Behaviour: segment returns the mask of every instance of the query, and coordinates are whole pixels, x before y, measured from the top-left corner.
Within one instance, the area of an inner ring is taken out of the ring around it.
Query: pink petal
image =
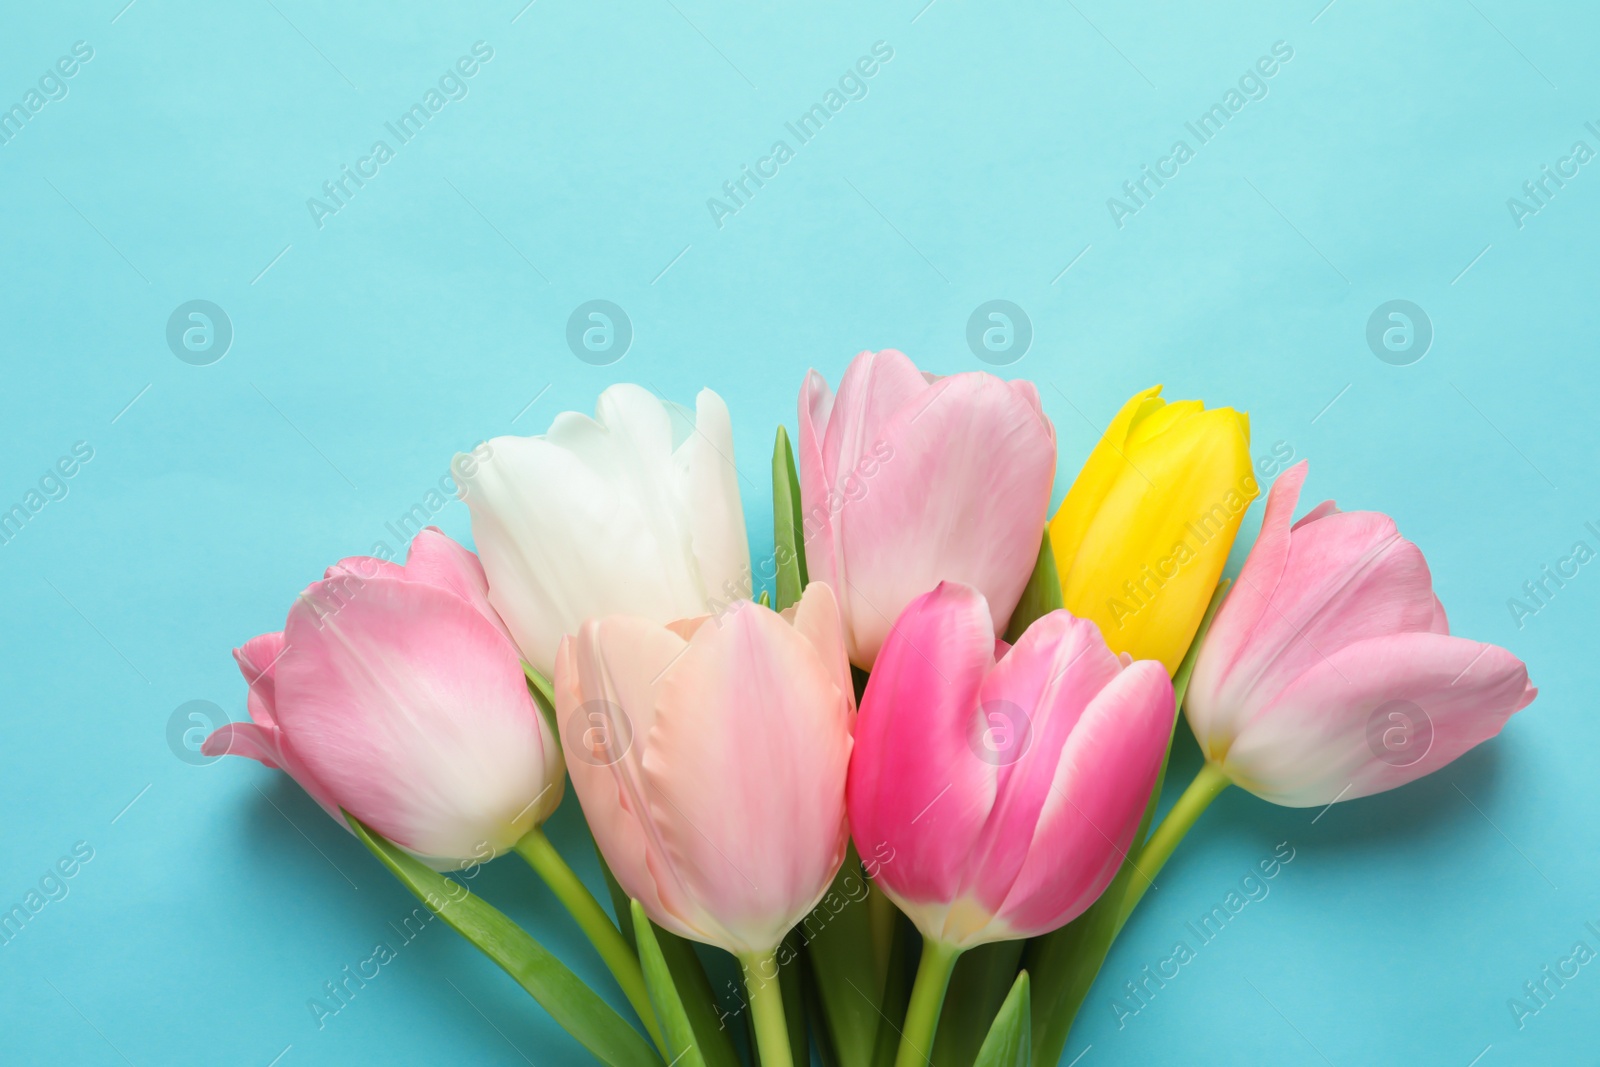
[[[966,585],[943,583],[907,606],[884,644],[862,699],[847,793],[851,830],[861,856],[892,855],[875,877],[902,901],[950,903],[958,895],[970,856],[996,798],[996,766],[979,758],[971,746],[981,684],[993,665],[994,639],[990,611],[981,594]]]
[[[248,705],[252,721],[266,725],[275,725],[274,705],[275,695],[274,678],[277,664],[284,650],[284,636],[282,632],[273,632],[254,637],[233,651],[233,656],[250,689]]]
[[[623,615],[584,622],[577,635],[562,640],[554,670],[557,716],[572,783],[599,849],[624,891],[639,901],[654,921],[680,935],[705,941],[714,925],[699,909],[665,858],[665,847],[653,822],[642,776],[644,743],[656,719],[655,679],[687,650],[687,642],[673,630]]]
[[[1094,624],[1059,609],[1034,622],[983,682],[978,695],[978,729],[988,726],[991,733],[979,740],[978,752],[992,751],[996,770],[996,798],[977,846],[968,861],[962,889],[991,911],[999,910],[1032,849],[1036,825],[1053,789],[1061,754],[1080,719],[1100,691],[1123,671]]]
[[[1255,708],[1269,702],[1304,671],[1348,645],[1383,635],[1427,631],[1434,625],[1438,607],[1426,561],[1415,545],[1401,537],[1390,517],[1374,512],[1334,512],[1289,532],[1283,529],[1298,486],[1293,482],[1281,497],[1280,489],[1291,476],[1303,476],[1304,465],[1296,465],[1273,487],[1263,534],[1212,629],[1196,672],[1191,718],[1211,758]]]
[[[494,626],[462,597],[427,584],[381,578],[368,581],[352,599],[328,581],[311,585],[291,609],[284,637],[292,649],[277,668],[277,712],[282,730],[311,773],[343,807],[407,849],[427,857],[462,858],[505,849],[552,810],[559,797],[559,779],[548,781],[551,738],[528,693],[518,657]]]
[[[487,579],[478,557],[435,527],[430,526],[418,533],[411,543],[403,572],[404,580],[427,584],[449,591],[471,604],[511,642],[511,634],[489,601]]]
[[[1298,807],[1320,805],[1389,790],[1438,769],[1499,732],[1509,717],[1532,701],[1537,691],[1529,684],[1525,664],[1503,648],[1430,632],[1414,632],[1367,640],[1339,649],[1311,667],[1273,701],[1244,722],[1221,766],[1239,785],[1273,802]]]
[[[1093,698],[1066,742],[1024,863],[998,915],[1014,937],[1034,936],[1052,930],[1077,917],[1102,894],[1128,854],[1170,738],[1175,712],[1171,684],[1163,667],[1156,661],[1138,661],[1123,671]]]
[[[799,601],[783,613],[798,633],[809,641],[820,662],[827,667],[836,685],[847,700],[853,714],[855,708],[854,683],[846,653],[837,600],[827,583],[813,581],[808,584]]]
[[[745,601],[697,632],[685,654],[668,668],[658,685],[659,713],[644,745],[643,770],[653,815],[668,861],[691,895],[725,932],[715,943],[734,951],[771,949],[821,898],[842,862],[847,838],[843,790],[851,746],[848,697],[838,688],[835,672],[816,653],[809,639],[767,608]]]
[[[1036,560],[1047,513],[1055,460],[1053,432],[1023,393],[989,374],[969,373],[947,377],[896,410],[873,434],[893,451],[870,475],[836,476],[833,487],[854,486],[832,522],[839,595],[854,663],[869,668],[892,622],[906,604],[942,580],[974,585],[987,599],[995,629],[1003,631]],[[844,410],[843,392],[834,412]]]

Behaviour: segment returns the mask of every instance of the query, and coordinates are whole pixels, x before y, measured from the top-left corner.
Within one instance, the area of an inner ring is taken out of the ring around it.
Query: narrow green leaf
[[[569,969],[514,922],[459,883],[446,878],[346,813],[349,823],[367,848],[420,900],[515,979],[567,1031],[601,1061],[613,1067],[659,1067],[661,1062],[647,1040]]]
[[[932,1067],[972,1067],[984,1038],[1016,981],[1025,941],[1013,940],[980,945],[964,953],[958,961],[948,989],[931,1056]]]
[[[1050,612],[1063,607],[1062,589],[1047,530],[1042,538],[1041,548],[1036,563],[1004,635],[1008,642],[1015,643],[1030,624]]]
[[[1040,1021],[1033,1032],[1034,1060],[1041,1064],[1056,1064],[1062,1055],[1073,1023],[1098,974],[1122,923],[1122,907],[1134,880],[1145,877],[1134,866],[1133,858],[1148,835],[1160,797],[1171,746],[1171,738],[1130,852],[1109,887],[1091,907],[1071,923],[1054,932],[1029,941],[1023,964],[1032,975],[1032,1016]],[[1175,712],[1173,730],[1202,643],[1229,584],[1225,579],[1216,589],[1184,659],[1174,677]]]
[[[797,930],[806,940],[806,954],[814,975],[817,997],[837,1067],[871,1067],[879,1021],[877,1003],[882,984],[873,958],[872,935],[867,902],[870,887],[863,874],[859,858],[851,842],[844,863],[819,905],[802,920]]]
[[[804,544],[802,508],[799,480],[786,428],[781,425],[777,428],[772,464],[774,522],[774,561],[776,569],[776,587],[775,608],[781,611],[798,600],[808,581]]]
[[[1032,1060],[1032,1050],[1029,976],[1025,970],[1019,973],[979,1050],[976,1057],[975,1067],[1030,1067]]]
[[[652,930],[658,949],[667,965],[685,1012],[699,1040],[699,1047],[708,1067],[741,1067],[731,1035],[721,1022],[714,992],[692,943],[652,923]],[[596,856],[609,889],[620,931],[631,940],[637,940],[632,911],[633,903],[617,882],[603,856],[596,847]]]
[[[880,1009],[873,1059],[873,1067],[892,1067],[896,1060],[912,987],[912,967],[909,948],[920,939],[909,921],[897,911]]]
[[[637,901],[630,901],[631,926],[637,933],[637,948],[651,1003],[666,1040],[673,1064],[681,1064],[685,1067],[706,1067],[704,1056],[654,932],[653,926]]]

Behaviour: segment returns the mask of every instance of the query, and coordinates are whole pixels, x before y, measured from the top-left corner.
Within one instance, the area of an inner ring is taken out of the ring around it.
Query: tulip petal
[[[849,561],[837,589],[848,623],[852,662],[870,667],[893,621],[905,605],[940,580],[964,583],[984,591],[995,629],[1002,632],[1033,569],[1047,514],[1055,461],[1054,435],[1025,392],[989,374],[963,373],[940,380],[878,427],[875,434],[894,449],[869,478],[858,474],[834,483],[846,500],[832,520],[836,559]]]
[[[769,951],[821,897],[842,861],[847,837],[843,798],[850,747],[847,698],[809,641],[774,612],[744,601],[698,631],[685,653],[658,682],[659,712],[643,748],[643,774],[666,856],[689,893],[725,932],[717,942],[734,951]]]
[[[490,603],[487,577],[477,556],[435,527],[425,527],[412,541],[401,575],[405,580],[425,583],[450,591],[472,605],[511,642],[511,634]]]
[[[827,583],[812,582],[807,585],[798,602],[783,614],[792,624],[796,632],[808,640],[819,659],[828,670],[836,685],[847,698],[852,712],[855,708],[854,683],[844,644],[842,623],[836,598]]]
[[[679,449],[678,460],[687,497],[683,504],[690,521],[690,535],[701,584],[711,598],[719,601],[745,598],[752,594],[754,577],[750,567],[748,542],[740,498],[729,410],[720,396],[705,388],[697,396],[695,430]]]
[[[1262,707],[1243,723],[1220,765],[1243,788],[1275,803],[1299,808],[1386,791],[1435,771],[1499,732],[1507,719],[1536,696],[1523,663],[1503,648],[1430,632],[1414,632],[1363,640],[1334,652],[1304,672],[1268,706]]]
[[[283,632],[273,632],[257,636],[233,651],[233,656],[250,689],[248,708],[253,722],[265,725],[275,725],[275,674],[277,664],[284,652],[285,645]]]
[[[977,846],[968,861],[961,890],[993,912],[998,911],[1029,854],[1039,817],[1054,786],[1060,754],[1090,702],[1124,669],[1117,656],[1110,651],[1094,624],[1058,609],[1035,622],[985,679],[978,693],[978,728],[988,731],[974,740],[996,765],[996,798]]]
[[[849,780],[850,827],[860,855],[891,856],[875,876],[904,907],[931,902],[938,908],[948,907],[960,891],[968,857],[984,827],[996,795],[996,767],[972,749],[981,684],[993,665],[994,637],[990,611],[981,594],[969,586],[942,582],[936,589],[911,602],[884,643],[864,694],[856,728],[856,753]]]
[[[545,785],[549,731],[529,696],[517,654],[478,610],[454,594],[425,584],[380,578],[368,581],[354,599],[328,581],[310,586],[291,609],[284,636],[292,650],[277,668],[277,715],[297,754],[344,808],[422,857],[469,857],[506,849],[553,810],[560,793],[559,780]]]
[[[663,865],[664,848],[650,820],[641,771],[642,751],[657,710],[654,681],[687,650],[687,640],[672,630],[627,615],[587,621],[576,636],[562,640],[555,672],[557,712],[568,771],[591,831],[615,878],[629,896],[640,901],[662,925],[686,937],[705,939],[704,922],[671,868]]]
[[[699,402],[709,422],[704,434],[691,427],[680,444],[674,443],[674,417],[663,402],[636,385],[615,385],[600,395],[596,420],[571,412],[559,415],[543,438],[498,437],[487,444],[488,458],[474,458],[470,475],[459,456],[457,468],[489,586],[489,598],[528,661],[549,677],[559,641],[589,618],[628,613],[658,622],[707,613],[727,592],[704,583],[749,579],[749,559],[732,471],[721,469],[732,456],[722,402],[709,392]]]
[[[1076,918],[1100,896],[1125,861],[1170,740],[1174,711],[1172,686],[1163,668],[1155,660],[1136,661],[1110,681],[1087,705],[1064,746],[1023,862],[997,915],[1012,937],[1039,935]]]

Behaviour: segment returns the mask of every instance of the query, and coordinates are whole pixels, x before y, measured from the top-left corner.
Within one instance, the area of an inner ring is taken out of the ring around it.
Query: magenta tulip
[[[1003,631],[1038,557],[1055,469],[1055,437],[1033,384],[972,372],[940,378],[920,372],[902,352],[887,350],[861,353],[850,363],[836,396],[819,373],[809,371],[800,394],[798,460],[803,510],[802,523],[810,578],[830,583],[840,601],[851,662],[870,670],[896,616],[915,598],[945,579],[973,585],[986,597],[995,631]]]
[[[405,566],[365,556],[343,560],[300,594],[290,610],[284,631],[256,637],[234,652],[249,687],[250,721],[225,725],[206,739],[204,753],[242,755],[287,772],[335,818],[347,811],[389,839],[441,868],[484,859],[508,850],[552,813],[562,795],[562,758],[555,739],[530,697],[517,650],[487,600],[487,582],[475,556],[432,527],[415,537]]]
[[[1501,647],[1452,636],[1421,551],[1399,534],[1392,519],[1377,512],[1340,512],[1330,500],[1290,525],[1307,468],[1303,461],[1280,476],[1269,495],[1261,533],[1201,649],[1184,705],[1203,754],[1222,776],[1270,802],[1297,807],[1321,805],[1389,790],[1437,770],[1495,734],[1537,695],[1522,661]]]
[[[873,877],[931,942],[958,949],[990,941],[1030,937],[1055,929],[1081,914],[1105,890],[1131,845],[1168,744],[1174,715],[1172,687],[1160,662],[1124,660],[1110,651],[1095,625],[1059,609],[1034,622],[1009,650],[995,638],[992,612],[980,591],[948,581],[915,600],[901,613],[883,646],[862,700],[848,787],[849,822],[860,855],[884,857]]]

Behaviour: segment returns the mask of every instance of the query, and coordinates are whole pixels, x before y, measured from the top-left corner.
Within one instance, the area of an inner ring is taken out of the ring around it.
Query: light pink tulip
[[[1204,641],[1185,701],[1186,714],[1206,758],[1244,789],[1275,803],[1302,808],[1389,790],[1438,769],[1499,732],[1509,717],[1535,699],[1524,664],[1503,648],[1451,635],[1421,550],[1400,535],[1392,519],[1377,512],[1340,512],[1329,500],[1290,525],[1308,465],[1303,461],[1280,476],[1270,492],[1259,538]]]
[[[343,808],[407,850],[441,867],[488,858],[507,849],[555,810],[563,790],[561,751],[528,691],[517,650],[487,601],[487,584],[476,556],[432,527],[416,536],[405,566],[367,557],[343,559],[296,598],[283,632],[260,635],[234,652],[249,687],[250,722],[225,724],[205,741],[203,753],[242,755],[287,772],[337,820]]]
[[[946,579],[972,585],[986,596],[996,631],[1003,632],[1037,559],[1056,465],[1054,434],[1033,385],[973,371],[942,378],[924,374],[901,352],[861,352],[848,367],[836,396],[818,372],[808,372],[799,399],[798,462],[809,578],[830,583],[840,601],[851,662],[870,670],[894,619],[911,600]]]
[[[1106,889],[1130,848],[1168,744],[1174,716],[1172,687],[1160,662],[1123,659],[1110,651],[1096,626],[1061,609],[1038,619],[1010,649],[995,639],[990,609],[979,592],[963,584],[943,583],[907,606],[883,646],[862,700],[848,787],[848,811],[858,852],[876,858],[874,879],[930,939],[956,948],[1047,933],[1078,916]]]
[[[843,788],[851,745],[853,694],[834,597],[825,585],[813,582],[796,605],[781,615],[752,602],[740,602],[723,614],[664,625],[624,615],[590,620],[559,646],[555,674],[557,709],[572,782],[596,841],[621,886],[665,929],[740,954],[769,952],[820,899],[842,863],[847,843]]]

